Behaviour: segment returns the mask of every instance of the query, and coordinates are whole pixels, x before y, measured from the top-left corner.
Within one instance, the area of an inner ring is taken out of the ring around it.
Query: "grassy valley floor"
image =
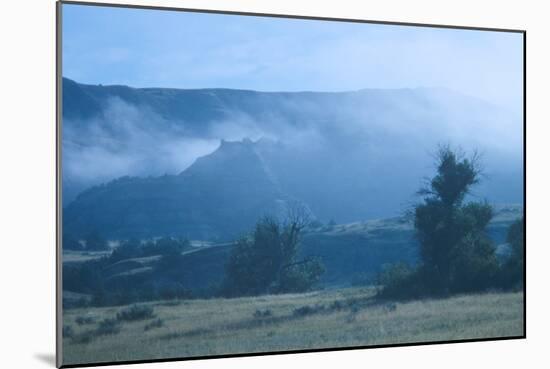
[[[373,298],[374,290],[370,288],[347,288],[307,293],[247,298],[174,301],[162,301],[143,304],[153,307],[155,318],[118,323],[119,333],[101,334],[95,333],[101,320],[115,317],[124,307],[70,309],[64,312],[64,325],[69,327],[73,338],[63,337],[63,365],[83,363],[192,357],[197,356],[340,347],[516,336],[523,336],[523,293],[492,293],[405,302],[379,302]],[[77,339],[87,334],[90,342]]]

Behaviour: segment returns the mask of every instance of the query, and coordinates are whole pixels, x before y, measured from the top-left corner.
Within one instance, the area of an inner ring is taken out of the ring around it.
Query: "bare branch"
[[[287,202],[287,217],[286,221],[291,228],[299,232],[303,229],[310,223],[311,217],[311,212],[302,202],[295,200],[291,200]]]

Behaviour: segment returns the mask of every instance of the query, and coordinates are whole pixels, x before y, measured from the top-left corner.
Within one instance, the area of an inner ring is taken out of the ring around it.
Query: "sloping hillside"
[[[518,203],[522,201],[523,180],[522,145],[523,131],[520,117],[492,104],[445,89],[368,89],[344,92],[267,92],[225,89],[132,88],[127,86],[86,85],[63,79],[63,204],[67,207],[77,194],[94,185],[99,185],[123,176],[145,177],[179,173],[191,165],[199,157],[210,154],[218,147],[220,140],[237,141],[247,138],[257,141],[256,150],[261,153],[267,168],[275,177],[284,192],[307,203],[318,218],[325,222],[334,219],[341,224],[361,219],[384,218],[398,215],[413,200],[423,177],[431,175],[431,156],[438,144],[449,143],[470,150],[476,149],[482,152],[487,176],[477,189],[477,195],[493,203]]]
[[[207,156],[200,158],[190,167],[178,175],[140,178],[127,177],[118,179],[109,183],[91,188],[80,195],[63,211],[64,232],[77,238],[86,237],[90,232],[97,231],[107,238],[149,238],[157,236],[176,236],[191,239],[220,240],[231,240],[252,227],[259,217],[268,214],[278,215],[285,209],[285,205],[289,198],[281,189],[266,167],[250,141],[241,142],[222,142],[218,150]]]

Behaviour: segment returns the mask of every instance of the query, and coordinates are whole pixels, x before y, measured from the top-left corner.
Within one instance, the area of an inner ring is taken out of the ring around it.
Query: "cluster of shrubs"
[[[351,299],[343,301],[341,300],[335,300],[331,303],[327,305],[326,304],[306,305],[294,309],[292,315],[295,317],[303,317],[316,314],[323,313],[327,313],[344,310],[346,309],[355,312],[359,310],[358,301]]]
[[[270,309],[258,309],[254,311],[253,316],[254,320],[249,322],[248,323],[247,327],[254,327],[258,324],[272,323],[281,320],[306,318],[304,317],[320,314],[329,314],[334,312],[347,311],[353,316],[364,306],[365,299],[358,299],[348,298],[350,299],[335,300],[330,303],[324,304],[315,304],[299,306],[292,310],[291,314],[282,316],[275,317],[275,313]],[[395,310],[395,304],[386,304],[384,307],[385,311],[391,311]]]
[[[148,331],[152,329],[160,328],[164,326],[164,321],[161,319],[159,318],[144,326],[144,331]]]
[[[71,325],[64,325],[63,330],[63,337],[71,339],[74,343],[88,343],[100,336],[118,334],[121,330],[123,322],[133,322],[143,320],[149,320],[155,318],[154,310],[151,306],[145,305],[132,305],[124,308],[117,313],[115,317],[108,317],[98,322],[95,328],[76,334]],[[144,332],[156,328],[162,327],[164,323],[162,319],[158,318],[144,326]],[[90,325],[95,323],[95,319],[91,317],[78,316],[75,321],[79,325]]]
[[[118,247],[114,249],[110,257],[113,262],[126,259],[144,257],[156,255],[169,256],[177,256],[183,251],[189,248],[190,244],[189,240],[176,238],[165,237],[160,239],[143,242],[135,240],[131,240],[123,241]]]
[[[198,295],[177,283],[163,280],[155,281],[153,277],[149,277],[153,280],[145,281],[146,275],[139,281],[143,283],[137,284],[135,279],[120,279],[116,284],[103,289],[99,289],[93,292],[93,297],[90,303],[91,306],[111,306],[126,305],[139,302],[159,300],[186,299],[194,298]]]
[[[76,318],[75,321],[78,325],[87,325],[95,323],[95,318],[90,316],[80,316]]]
[[[487,290],[521,290],[523,286],[523,269],[524,265],[523,252],[523,219],[519,219],[509,227],[507,239],[511,252],[500,260],[496,259],[490,263],[485,263],[485,267],[477,272],[477,279],[469,278],[458,275],[443,289],[434,287],[434,277],[430,270],[423,265],[411,266],[405,263],[400,263],[384,265],[382,271],[378,274],[377,282],[379,289],[378,295],[383,298],[411,299],[421,297],[436,296],[472,292],[479,292]],[[462,263],[463,272],[473,274],[472,269]],[[479,261],[470,260],[469,263],[480,265]]]
[[[68,338],[73,338],[74,336],[74,331],[72,327],[73,326],[68,325],[64,325],[62,329],[62,333],[63,337]]]
[[[185,288],[178,280],[181,276],[181,269],[184,262],[182,252],[190,248],[191,244],[188,240],[168,237],[147,241],[127,240],[120,243],[109,255],[82,263],[68,263],[63,265],[63,283],[64,289],[92,296],[91,301],[81,301],[85,305],[96,306],[125,305],[136,302],[163,299],[175,299],[248,296],[278,293],[298,293],[308,291],[315,287],[324,271],[324,267],[318,257],[299,258],[302,234],[307,229],[321,224],[309,221],[308,212],[304,207],[296,205],[289,206],[287,219],[281,221],[274,217],[265,217],[259,220],[251,233],[236,241],[225,270],[223,282],[191,291]],[[135,259],[161,255],[161,259],[154,262],[154,266],[145,273],[131,276],[122,275],[116,271],[127,266],[117,265],[120,261],[139,264]],[[76,244],[89,246],[101,243],[100,237],[95,233],[83,241]],[[65,307],[74,307],[76,302],[72,301]],[[66,235],[67,246],[71,243],[70,237]]]
[[[91,342],[94,339],[100,336],[118,334],[121,329],[119,322],[113,318],[105,318],[98,323],[95,329],[85,331],[79,334],[71,334],[63,337],[71,338],[74,343],[83,344]]]
[[[69,308],[89,306],[102,306],[125,305],[137,302],[161,299],[179,299],[191,297],[191,291],[177,282],[155,278],[143,279],[137,285],[135,279],[129,278],[118,278],[115,284],[109,277],[109,267],[122,260],[157,255],[163,258],[158,262],[152,272],[161,274],[168,269],[170,263],[178,264],[181,252],[191,245],[186,239],[162,238],[157,240],[145,242],[133,241],[124,241],[120,246],[116,247],[110,255],[80,263],[67,263],[63,265],[63,281],[64,289],[92,296],[91,300],[85,299],[78,301],[68,300],[64,301],[64,307]]]
[[[132,321],[148,319],[154,318],[154,308],[148,305],[131,305],[131,306],[122,310],[117,313],[116,318],[119,321]]]
[[[114,318],[107,318],[101,321],[100,321],[95,331],[96,335],[100,336],[103,335],[111,335],[116,334],[120,332],[120,322],[118,319]]]
[[[307,305],[294,309],[292,315],[296,317],[302,317],[315,314],[326,311],[326,309],[325,305],[318,304],[320,305]]]

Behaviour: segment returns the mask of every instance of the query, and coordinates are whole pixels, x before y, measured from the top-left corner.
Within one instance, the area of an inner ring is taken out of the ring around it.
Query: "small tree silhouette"
[[[256,295],[268,293],[301,292],[308,290],[318,281],[324,269],[319,260],[311,257],[298,260],[298,255],[302,233],[309,223],[309,212],[304,208],[293,204],[287,209],[288,213],[285,221],[281,222],[273,217],[264,217],[258,221],[253,232],[237,241],[236,245],[226,266],[226,275],[223,288],[223,293],[228,296]]]

